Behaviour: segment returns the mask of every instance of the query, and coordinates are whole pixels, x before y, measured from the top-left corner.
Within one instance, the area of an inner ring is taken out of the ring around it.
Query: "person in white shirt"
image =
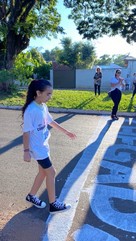
[[[118,107],[121,100],[122,93],[122,89],[124,86],[125,85],[124,80],[121,76],[121,70],[119,69],[117,69],[115,73],[115,75],[111,80],[110,82],[111,86],[111,93],[110,95],[112,100],[114,104],[113,109],[112,107],[111,117],[113,120],[117,120],[119,119],[117,115]]]
[[[50,150],[48,142],[50,135],[50,133],[48,129],[48,125],[57,129],[65,134],[72,139],[75,139],[76,135],[70,132],[64,128],[60,126],[57,122],[53,120],[52,116],[51,116],[45,103],[51,98],[53,90],[51,85],[49,81],[42,79],[40,80],[34,80],[30,83],[27,94],[26,101],[22,109],[23,125],[23,135],[24,157],[24,161],[29,162],[33,158],[37,161],[39,169],[38,173],[35,179],[32,187],[29,193],[26,197],[26,200],[34,205],[39,208],[44,208],[46,205],[46,203],[40,200],[36,195],[36,194],[44,180],[46,177],[46,186],[50,205],[49,206],[49,210],[51,214],[68,210],[71,206],[71,205],[60,202],[56,200],[55,185],[55,170],[51,162],[50,157]]]

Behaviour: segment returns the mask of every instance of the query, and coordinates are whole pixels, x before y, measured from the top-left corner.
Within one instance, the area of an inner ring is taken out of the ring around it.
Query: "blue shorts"
[[[52,164],[49,157],[46,158],[41,160],[37,160],[38,164],[44,169],[46,169],[52,166]]]

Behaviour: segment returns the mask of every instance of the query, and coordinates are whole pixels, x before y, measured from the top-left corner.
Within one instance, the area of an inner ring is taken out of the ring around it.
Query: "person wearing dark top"
[[[117,69],[114,76],[113,76],[110,81],[111,87],[111,91],[110,89],[111,94],[111,98],[114,104],[112,109],[111,116],[112,120],[117,120],[120,118],[117,115],[118,107],[121,100],[122,94],[122,89],[125,85],[124,80],[125,79],[121,77],[121,70],[119,69]]]
[[[133,81],[132,79],[133,83],[133,89],[132,98],[131,96],[132,100],[136,93],[136,73],[134,73],[133,76]]]
[[[94,92],[96,96],[98,92],[98,95],[100,95],[101,82],[102,78],[102,73],[100,67],[97,67],[96,72],[94,76]]]

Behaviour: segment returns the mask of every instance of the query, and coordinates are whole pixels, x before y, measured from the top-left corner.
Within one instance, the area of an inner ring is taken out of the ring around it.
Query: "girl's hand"
[[[24,161],[26,162],[30,162],[31,161],[31,157],[29,151],[28,152],[24,152]]]
[[[68,131],[66,133],[67,137],[68,135],[71,139],[75,139],[77,136],[75,134]]]

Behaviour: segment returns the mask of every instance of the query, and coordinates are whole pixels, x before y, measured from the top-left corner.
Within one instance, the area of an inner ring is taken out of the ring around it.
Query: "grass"
[[[111,111],[113,104],[112,100],[108,97],[107,92],[102,92],[100,96],[94,96],[94,92],[93,91],[73,90],[54,90],[53,95],[51,100],[47,103],[48,107],[54,107],[70,109],[92,110],[98,110]],[[8,94],[4,92],[0,92],[0,105],[11,106],[21,106],[24,104],[26,96],[26,91],[24,90],[19,90],[12,93],[13,94]],[[121,101],[119,107],[119,111],[124,112],[134,112],[136,111],[134,107],[132,106],[136,105],[136,100],[131,100],[132,93],[125,91],[127,92],[123,92]]]

